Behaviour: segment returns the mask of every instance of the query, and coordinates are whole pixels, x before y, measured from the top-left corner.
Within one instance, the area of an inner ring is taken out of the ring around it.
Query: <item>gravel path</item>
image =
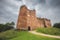
[[[49,35],[47,34],[39,33],[35,31],[28,31],[31,33],[38,35],[50,37],[55,38],[59,38],[60,40],[60,36]]]

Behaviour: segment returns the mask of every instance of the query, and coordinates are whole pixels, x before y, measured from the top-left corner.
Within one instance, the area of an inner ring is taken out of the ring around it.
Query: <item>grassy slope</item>
[[[60,29],[56,28],[39,28],[38,27],[37,32],[41,32],[47,34],[56,35],[60,36]]]
[[[16,36],[17,32],[13,30],[7,30],[9,31],[1,32],[0,33],[0,40],[8,40],[17,36],[17,34]]]
[[[60,39],[52,38],[42,36],[38,36],[25,31],[19,31],[21,32],[17,32],[17,37],[10,39],[11,40],[60,40]]]

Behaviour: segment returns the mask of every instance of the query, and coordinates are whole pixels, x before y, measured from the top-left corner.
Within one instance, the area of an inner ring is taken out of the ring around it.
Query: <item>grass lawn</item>
[[[55,35],[60,36],[60,29],[56,28],[39,28],[38,27],[37,32],[45,33],[46,34]]]
[[[10,30],[0,33],[0,40],[60,40],[60,39],[52,38],[41,36],[37,36],[39,35],[32,34],[27,31],[17,31],[13,30]]]
[[[10,39],[11,40],[60,40],[60,39],[52,38],[41,36],[35,35],[30,33],[26,31],[19,31],[21,32],[17,32],[17,37]]]

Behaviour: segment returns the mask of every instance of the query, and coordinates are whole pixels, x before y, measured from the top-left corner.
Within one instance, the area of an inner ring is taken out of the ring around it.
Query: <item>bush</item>
[[[1,32],[12,29],[14,28],[13,25],[14,27],[14,22],[10,22],[12,23],[0,24],[0,32]]]
[[[41,32],[47,34],[56,35],[60,35],[60,29],[56,28],[39,28],[38,27],[37,32]]]
[[[0,32],[1,32],[12,29],[14,28],[11,26],[0,24]]]
[[[55,23],[53,26],[53,27],[60,28],[60,23]]]
[[[8,40],[12,38],[18,36],[16,34],[17,32],[13,30],[7,30],[9,31],[1,32],[0,35],[0,40]]]

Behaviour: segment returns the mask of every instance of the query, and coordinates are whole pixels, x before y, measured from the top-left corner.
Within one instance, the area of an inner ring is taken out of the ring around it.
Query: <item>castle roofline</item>
[[[26,5],[22,5],[21,7],[26,7]]]
[[[25,5],[22,5],[21,8],[24,7],[26,7],[29,11],[37,11],[35,9],[31,10],[32,9],[28,9],[29,8]]]
[[[36,18],[40,20],[45,20],[50,21],[50,19],[44,18]]]
[[[48,21],[50,21],[50,19],[45,18],[41,18]]]
[[[26,7],[24,8],[28,9],[26,5],[22,5],[21,8]]]

